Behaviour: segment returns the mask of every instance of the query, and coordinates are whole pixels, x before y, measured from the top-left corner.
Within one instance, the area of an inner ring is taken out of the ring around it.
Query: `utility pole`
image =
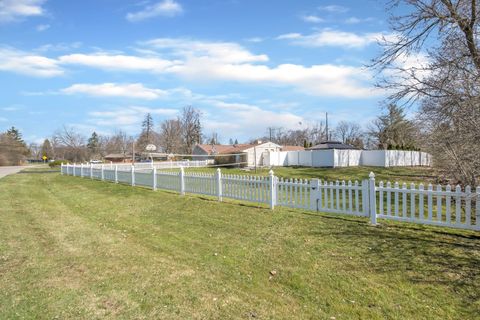
[[[135,142],[132,142],[132,164],[136,163],[135,162]]]
[[[269,135],[270,142],[272,142],[273,134],[273,133],[275,129],[272,127],[268,127]]]
[[[329,134],[328,119],[328,112],[326,112],[326,141],[330,140],[329,139]]]

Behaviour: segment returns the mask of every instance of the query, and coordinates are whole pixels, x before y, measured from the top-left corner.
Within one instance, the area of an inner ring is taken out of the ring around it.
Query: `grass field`
[[[275,167],[273,170],[276,176],[286,178],[309,179],[316,178],[329,181],[344,180],[359,180],[368,179],[370,172],[374,172],[376,176],[377,181],[397,181],[401,183],[405,182],[409,183],[413,182],[418,183],[422,182],[424,183],[435,182],[435,173],[431,168],[425,167],[393,167],[389,168],[377,167],[354,167],[332,168],[291,167]],[[256,171],[252,169],[248,171],[239,169],[235,169],[221,168],[222,172],[229,174],[241,174],[260,175],[267,176],[270,169],[260,168]],[[187,171],[213,172],[217,168],[188,168]]]
[[[378,227],[369,226],[367,220],[279,208],[274,211],[236,202],[219,203],[206,198],[187,196],[59,175],[55,173],[32,173],[10,176],[0,180],[0,319],[104,318],[117,319],[361,319],[476,319],[480,311],[480,237],[478,233],[387,222]]]

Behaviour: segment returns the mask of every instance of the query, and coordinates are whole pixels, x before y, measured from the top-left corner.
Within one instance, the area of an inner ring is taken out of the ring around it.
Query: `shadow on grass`
[[[365,263],[367,268],[377,273],[394,276],[399,275],[412,283],[441,285],[458,295],[465,307],[471,309],[480,299],[480,235],[468,234],[452,231],[443,231],[431,228],[414,227],[404,223],[385,223],[378,226],[371,226],[366,222],[338,217],[330,217],[322,216],[322,219],[331,219],[339,222],[337,226],[311,233],[319,237],[327,235],[332,236],[340,241],[346,246],[363,246],[365,254],[361,263]],[[365,224],[365,228],[359,228],[358,224]]]

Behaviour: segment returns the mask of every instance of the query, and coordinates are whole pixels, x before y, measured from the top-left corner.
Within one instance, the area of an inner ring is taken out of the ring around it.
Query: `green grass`
[[[316,178],[329,181],[344,180],[356,180],[360,181],[368,178],[370,172],[375,172],[377,182],[382,180],[387,181],[403,183],[403,182],[410,183],[412,182],[417,183],[423,182],[424,183],[435,182],[435,173],[432,168],[424,167],[393,167],[389,168],[377,167],[355,167],[333,168],[290,167],[275,167],[273,170],[276,176],[286,178],[309,179]],[[257,169],[256,173],[254,169],[248,171],[239,169],[220,168],[224,174],[239,174],[260,175],[267,176],[270,169],[262,168]],[[217,168],[189,168],[185,171],[208,172],[213,172]]]
[[[271,319],[469,319],[477,318],[480,311],[480,238],[479,233],[387,222],[378,227],[369,226],[366,219],[320,214],[304,211],[279,208],[274,211],[237,202],[219,203],[211,199],[165,192],[51,174],[32,173],[10,176],[0,180],[0,319]]]

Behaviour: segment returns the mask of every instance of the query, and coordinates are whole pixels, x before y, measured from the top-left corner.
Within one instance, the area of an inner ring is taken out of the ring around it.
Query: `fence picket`
[[[359,184],[357,179],[355,182],[355,204],[356,212],[358,212],[360,211],[359,196]]]
[[[394,187],[395,191],[394,192],[394,213],[397,218],[399,215],[399,183],[397,182],[395,182]]]
[[[465,189],[465,224],[468,226],[472,225],[471,224],[471,195],[472,197],[471,191],[471,187],[469,186],[468,185]]]
[[[402,186],[402,217],[405,218],[406,218],[407,214],[407,184],[404,182]]]
[[[461,210],[461,188],[458,184],[455,189],[455,194],[456,192],[455,199],[455,218],[456,224],[460,224],[461,222],[461,215],[462,217]]]
[[[431,183],[428,186],[427,202],[428,216],[428,220],[431,221],[432,221],[433,215],[433,194],[432,196],[433,191],[433,187]]]
[[[410,202],[411,206],[410,211],[410,216],[411,220],[414,220],[416,215],[416,211],[415,196],[415,184],[413,183],[411,183],[410,188]]]
[[[378,211],[379,209],[379,214],[382,215],[384,214],[384,195],[383,197],[384,190],[383,192],[384,186],[384,182],[382,181],[380,181],[379,186],[380,189],[379,194],[379,206]]]
[[[452,186],[448,185],[446,187],[446,196],[445,194],[446,200],[446,223],[449,224],[451,223],[451,187]]]
[[[442,189],[441,185],[437,185],[437,190],[436,188],[437,194],[437,221],[442,221],[442,197],[441,192],[442,194]]]

